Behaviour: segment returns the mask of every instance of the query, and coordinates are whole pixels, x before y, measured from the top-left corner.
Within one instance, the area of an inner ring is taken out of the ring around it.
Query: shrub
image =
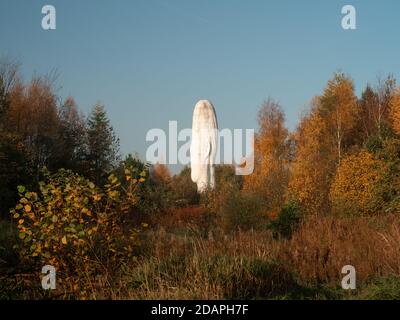
[[[176,207],[182,207],[186,206],[195,205],[199,203],[200,198],[197,192],[197,187],[195,183],[191,179],[191,172],[189,167],[185,167],[179,174],[174,176],[170,184],[172,205]]]
[[[225,231],[246,230],[254,228],[258,228],[266,225],[267,220],[266,216],[262,215],[263,206],[263,202],[259,195],[253,193],[241,191],[233,189],[228,191],[226,195],[223,196],[219,210],[219,214],[223,227]]]
[[[292,201],[285,205],[285,207],[281,209],[276,219],[271,221],[268,226],[269,229],[272,230],[274,237],[278,237],[291,238],[292,234],[298,227],[300,223],[301,219],[301,213],[299,207],[296,202]]]
[[[133,178],[134,172],[128,166],[125,170],[125,179],[128,183],[124,189],[116,176],[110,175],[104,189],[97,188],[91,181],[69,171],[62,169],[53,175],[46,173],[46,181],[40,183],[40,193],[26,191],[24,186],[18,186],[20,199],[12,213],[14,217],[18,221],[19,237],[21,241],[21,256],[25,259],[33,259],[42,265],[49,264],[56,268],[57,280],[61,282],[63,289],[76,295],[86,297],[85,284],[85,279],[93,278],[106,270],[107,276],[120,265],[126,257],[132,256],[137,242],[137,230],[128,230],[124,227],[130,210],[137,202],[136,189],[145,179],[145,172],[139,179]]]

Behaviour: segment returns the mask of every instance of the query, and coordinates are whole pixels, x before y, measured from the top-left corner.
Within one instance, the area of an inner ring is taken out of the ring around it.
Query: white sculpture
[[[203,192],[209,188],[211,189],[215,188],[214,166],[218,143],[218,127],[216,115],[214,107],[208,100],[201,100],[196,105],[193,113],[192,136],[192,140],[190,148],[191,164],[191,178],[193,182],[197,184],[197,188],[199,193]]]

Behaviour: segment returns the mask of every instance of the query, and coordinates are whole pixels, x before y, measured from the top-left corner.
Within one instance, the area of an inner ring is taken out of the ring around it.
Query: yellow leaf
[[[18,222],[19,225],[23,224],[24,220],[25,219],[20,219]]]
[[[67,244],[67,240],[65,235],[62,239],[62,242],[65,246]]]
[[[28,203],[26,206],[25,204],[24,210],[25,208],[25,212],[30,212],[31,211],[31,207]]]

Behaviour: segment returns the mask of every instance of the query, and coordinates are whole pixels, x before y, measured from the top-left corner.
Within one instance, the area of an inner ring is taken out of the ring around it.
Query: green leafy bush
[[[133,169],[128,167],[124,170],[126,183],[123,188],[119,179],[114,175],[108,176],[108,183],[102,188],[97,187],[90,181],[70,171],[62,169],[52,175],[46,174],[46,181],[40,182],[40,193],[26,191],[24,186],[18,186],[20,199],[12,213],[14,218],[18,221],[19,237],[21,241],[20,253],[23,258],[36,261],[42,266],[48,264],[56,267],[57,281],[61,281],[62,286],[66,291],[82,297],[86,296],[85,285],[85,279],[93,278],[106,270],[114,270],[128,257],[134,255],[134,248],[138,243],[137,235],[138,231],[134,229],[128,230],[124,227],[131,209],[137,202],[137,190],[140,184],[145,181],[145,172],[140,173],[140,179],[134,178]]]

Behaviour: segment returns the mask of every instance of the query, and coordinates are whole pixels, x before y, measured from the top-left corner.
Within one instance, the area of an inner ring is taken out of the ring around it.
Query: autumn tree
[[[174,206],[184,206],[198,204],[199,200],[199,195],[197,191],[197,187],[195,183],[191,179],[191,169],[187,166],[182,169],[180,173],[174,176],[173,177],[170,185],[173,203]]]
[[[364,91],[362,93],[360,101],[359,99],[360,114],[358,127],[359,131],[362,136],[360,138],[360,142],[363,143],[376,134],[378,129],[377,125],[376,110],[378,104],[379,99],[377,94],[372,87],[368,84]]]
[[[397,89],[393,91],[390,100],[390,118],[394,132],[398,135],[400,135],[400,88],[397,88]]]
[[[253,191],[261,194],[266,201],[270,210],[278,209],[283,205],[285,190],[287,186],[289,177],[289,169],[288,165],[289,155],[289,148],[288,139],[289,133],[285,125],[285,116],[281,106],[270,98],[262,106],[258,114],[259,130],[255,138],[255,150],[254,154],[255,168],[253,174],[245,177],[244,186],[244,191]]]
[[[8,127],[10,131],[17,132],[20,137],[29,154],[30,167],[36,179],[38,179],[40,171],[45,165],[51,169],[59,156],[59,122],[57,102],[57,98],[54,92],[51,79],[46,77],[38,77],[31,80],[29,84],[25,85],[20,82],[16,83],[11,94],[11,99],[8,117]]]
[[[390,74],[386,79],[382,80],[383,79],[378,79],[378,84],[376,90],[378,98],[378,103],[376,107],[375,114],[375,120],[378,131],[378,134],[382,134],[384,127],[390,123],[391,100],[396,86],[396,82],[395,78]]]
[[[3,122],[5,114],[8,110],[10,102],[10,93],[17,79],[18,64],[15,62],[5,58],[0,59],[0,118]]]
[[[334,211],[340,214],[371,214],[379,212],[383,207],[384,202],[379,192],[379,188],[384,182],[384,176],[388,169],[384,162],[378,159],[370,152],[363,150],[358,153],[346,156],[338,168],[331,187],[330,193],[330,197]]]
[[[97,184],[101,184],[107,175],[117,164],[119,157],[119,140],[116,136],[105,111],[104,106],[100,104],[96,104],[93,108],[87,120],[88,148],[86,158],[89,168],[89,175],[95,180]]]
[[[337,162],[339,165],[345,148],[351,143],[352,136],[351,135],[353,129],[356,125],[359,112],[357,102],[357,98],[354,92],[354,86],[352,80],[348,77],[341,73],[336,73],[333,78],[329,80],[323,94],[320,98],[320,102],[321,114],[326,122],[327,136],[326,138],[331,140],[336,152]]]
[[[366,89],[363,92],[359,101],[360,114],[358,120],[358,124],[356,129],[358,136],[358,144],[366,146],[377,146],[382,145],[383,141],[390,133],[393,124],[392,111],[392,105],[396,96],[395,89],[395,80],[392,76],[388,76],[385,80],[378,79],[378,84],[374,87],[367,85]]]
[[[151,167],[150,174],[150,178],[154,183],[159,184],[167,184],[171,182],[171,173],[169,169],[165,164],[157,163]]]
[[[297,201],[302,208],[304,212],[311,214],[327,212],[329,208],[328,195],[331,176],[336,164],[334,154],[332,154],[332,146],[329,139],[326,139],[327,123],[321,113],[318,96],[312,100],[311,110],[303,116],[298,127],[294,133],[293,138],[295,145],[295,154],[294,159],[291,164],[291,173],[289,185],[287,192],[287,197]]]
[[[0,215],[6,215],[9,208],[13,205],[17,195],[16,190],[14,186],[28,181],[30,177],[24,173],[27,163],[27,155],[21,138],[19,134],[11,129],[9,125],[9,111],[11,103],[11,97],[13,89],[18,79],[17,71],[19,66],[14,62],[4,58],[0,62]]]
[[[330,207],[329,198],[330,183],[336,171],[336,166],[340,164],[342,158],[349,147],[355,143],[354,131],[358,122],[359,110],[353,84],[350,78],[341,73],[336,73],[328,83],[322,95],[313,99],[311,109],[307,115],[303,117],[294,135],[296,149],[294,158],[291,168],[291,177],[288,190],[288,198],[295,198],[306,213],[327,213]]]

